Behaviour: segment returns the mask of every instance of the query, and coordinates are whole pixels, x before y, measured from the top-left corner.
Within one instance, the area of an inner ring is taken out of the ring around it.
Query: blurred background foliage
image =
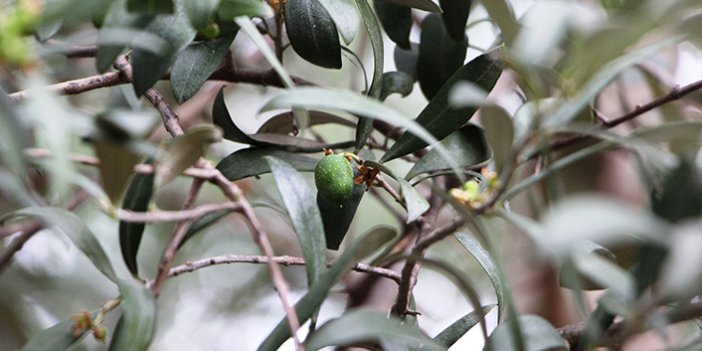
[[[241,72],[267,72],[274,65],[245,24],[251,22],[282,61],[286,73],[327,89],[368,93],[404,116],[419,116],[430,101],[443,100],[442,110],[479,109],[481,150],[467,152],[472,177],[486,164],[504,178],[495,207],[476,213],[471,203],[441,211],[433,225],[439,227],[457,217],[473,221],[457,231],[490,249],[488,261],[478,259],[470,240],[451,237],[432,245],[425,257],[446,262],[478,292],[481,305],[501,304],[485,317],[494,350],[519,349],[510,340],[514,325],[497,312],[522,313],[523,341],[526,350],[548,349],[531,339],[554,340],[546,332],[580,321],[608,327],[605,316],[639,320],[654,332],[618,341],[628,350],[700,349],[699,313],[670,329],[664,312],[700,302],[702,234],[699,224],[702,184],[699,177],[702,88],[627,118],[627,114],[672,91],[702,81],[702,7],[698,0],[468,1],[306,1],[307,6],[331,18],[331,27],[314,32],[302,14],[290,10],[284,22],[291,37],[278,36],[275,16],[279,3],[254,0],[160,1],[1,0],[0,9],[0,160],[0,207],[4,215],[31,205],[66,206],[80,190],[91,198],[73,209],[100,244],[119,277],[131,276],[123,261],[116,212],[136,162],[170,152],[175,168],[193,165],[200,151],[215,164],[236,151],[262,141],[233,142],[221,122],[225,141],[216,129],[202,129],[200,139],[183,144],[187,152],[176,152],[154,106],[142,97],[153,86],[174,106],[185,131],[213,121],[213,105],[220,90],[225,109],[240,132],[253,134],[281,110],[259,112],[282,94],[278,83],[229,80],[225,73],[208,81],[210,74],[230,64]],[[212,267],[169,279],[156,302],[156,327],[150,350],[256,349],[285,316],[265,265],[238,263]],[[85,309],[91,312],[121,293],[72,242],[56,230],[42,229],[0,267],[0,350],[19,350],[37,333]],[[418,325],[432,337],[474,309],[465,297],[465,290],[437,269],[422,269],[413,296]],[[268,232],[276,255],[303,256],[274,176],[263,174],[236,181]],[[240,214],[231,213],[194,236],[178,252],[173,265],[219,255],[262,255]],[[363,196],[340,252],[363,234],[382,225],[407,233],[403,208],[387,193],[375,188],[376,196]],[[134,85],[116,76],[114,86],[62,96],[50,85],[114,71],[111,64],[130,48]],[[161,254],[175,228],[173,223],[147,224],[136,259],[141,277],[155,277]],[[301,136],[330,143],[358,140],[354,115],[371,117],[349,110],[333,123],[302,125]],[[161,170],[149,209],[178,210],[184,201],[191,179]],[[445,84],[460,69],[488,51],[506,67],[495,86],[468,77],[474,84]],[[393,159],[382,164],[401,178],[416,164],[416,148],[395,157],[383,156],[385,132],[372,132],[366,159]],[[320,310],[318,325],[346,313],[347,288],[365,279],[361,273],[350,273],[333,289]],[[388,312],[398,291],[395,282],[378,282],[360,304]],[[308,291],[305,267],[283,268],[294,302]],[[22,238],[23,221],[2,226],[2,247],[6,253]],[[218,187],[206,182],[195,204],[217,203],[227,200]],[[481,349],[485,341],[475,326],[452,349]],[[447,191],[428,181],[408,176],[420,196]],[[68,349],[101,350],[109,347],[88,336]],[[441,137],[452,154],[467,146],[446,136],[466,123],[467,119]],[[428,155],[446,170],[450,165],[433,147]],[[114,332],[119,314],[109,313],[103,325]],[[586,335],[595,342],[603,337],[595,332]],[[330,109],[343,101],[322,101]],[[301,173],[311,188],[312,173]],[[85,165],[98,158],[102,166]],[[374,9],[379,22],[368,18]],[[291,339],[282,348],[294,349]]]

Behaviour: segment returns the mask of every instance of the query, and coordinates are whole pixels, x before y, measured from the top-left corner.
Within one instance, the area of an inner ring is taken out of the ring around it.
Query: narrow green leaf
[[[452,155],[458,164],[463,167],[469,166],[473,168],[478,167],[487,163],[491,156],[491,152],[487,144],[483,130],[479,127],[472,124],[468,124],[445,138],[441,143]],[[449,170],[449,165],[438,154],[433,148],[417,162],[413,166],[405,177],[405,179],[409,180],[421,174]]]
[[[431,0],[388,0],[394,3],[400,5],[430,12],[440,13],[441,11],[438,5]]]
[[[100,28],[96,57],[96,68],[98,72],[103,73],[109,69],[117,57],[134,38],[133,36],[124,36],[119,40],[115,40],[113,32],[118,29],[143,29],[149,24],[153,17],[151,16],[139,14],[131,14],[126,11],[126,0],[118,0],[111,3]]]
[[[382,79],[382,85],[379,99],[383,101],[390,95],[394,93],[398,93],[404,98],[412,92],[414,83],[412,77],[403,72],[399,71],[393,71],[384,73]]]
[[[56,35],[63,25],[63,21],[59,19],[52,21],[45,21],[40,19],[39,23],[37,23],[35,30],[35,34],[37,38],[40,42],[45,42],[49,39]]]
[[[571,121],[608,85],[625,70],[658,52],[663,48],[671,45],[679,41],[680,37],[677,36],[643,48],[622,56],[604,67],[586,83],[578,95],[565,101],[552,115],[545,119],[544,123],[544,127],[556,127],[564,125]]]
[[[468,42],[465,38],[461,41],[457,41],[452,38],[447,31],[439,14],[430,14],[422,20],[417,67],[418,80],[421,89],[425,97],[429,100],[433,99],[443,86],[464,63],[468,46]]]
[[[204,153],[206,145],[221,141],[221,131],[211,125],[200,125],[190,129],[184,134],[173,139],[166,152],[159,161],[159,165],[156,174],[155,181],[157,188],[169,182],[179,175],[186,169],[194,164]]]
[[[498,308],[498,320],[501,320],[504,311],[506,298],[505,293],[505,287],[500,276],[499,269],[492,256],[475,238],[462,233],[458,233],[454,235],[459,242],[476,260],[487,275],[495,291]]]
[[[192,224],[188,229],[181,242],[179,245],[179,248],[201,231],[209,227],[217,222],[224,217],[232,212],[228,210],[223,210],[221,211],[213,212],[201,217],[194,222]],[[251,205],[255,206],[254,204]]]
[[[174,12],[174,5],[173,0],[127,0],[127,11],[132,13],[155,14],[170,14]]]
[[[633,298],[635,290],[636,284],[632,275],[628,272],[618,266],[613,262],[600,255],[580,251],[580,246],[575,253],[571,256],[576,270],[589,280],[604,288],[609,289],[609,291],[625,298]]]
[[[428,210],[430,206],[426,199],[419,194],[405,179],[397,176],[387,167],[379,163],[372,161],[366,161],[364,165],[379,169],[384,173],[396,180],[400,186],[402,196],[403,196],[407,210],[407,224],[417,219]]]
[[[333,203],[318,195],[317,198],[317,205],[319,209],[324,227],[327,248],[333,250],[338,249],[352,222],[357,209],[365,192],[365,187],[361,185],[356,185],[353,189],[351,195],[345,203],[340,204]]]
[[[495,163],[495,168],[498,173],[504,172],[507,167],[511,167],[513,154],[512,147],[514,135],[514,129],[512,121],[508,113],[501,107],[497,105],[481,106],[481,114],[480,121],[485,128],[485,135],[493,154],[493,159]]]
[[[119,239],[121,252],[124,261],[131,273],[135,276],[139,275],[138,270],[137,257],[138,251],[145,226],[145,223],[120,221],[119,226]],[[143,212],[147,211],[153,192],[154,178],[154,174],[139,174],[134,176],[128,189],[123,201],[122,208],[128,210],[138,212]]]
[[[192,26],[199,32],[205,30],[215,18],[215,14],[220,5],[221,0],[203,0],[193,1],[183,1],[184,10]]]
[[[71,327],[76,323],[73,319],[67,319],[39,332],[39,333],[31,337],[29,341],[24,346],[20,351],[45,351],[49,350],[54,351],[61,351],[66,350],[83,337],[87,331],[84,332],[77,336],[75,334]]]
[[[370,39],[374,60],[374,68],[372,81],[367,95],[373,98],[379,98],[381,92],[384,58],[383,39],[379,21],[376,15],[367,0],[356,0],[356,4],[363,20]],[[355,151],[357,152],[363,148],[373,128],[371,119],[367,118],[368,116],[360,115],[363,116],[359,119],[356,131],[356,146]]]
[[[277,58],[275,54],[266,40],[258,31],[256,27],[250,19],[246,17],[240,16],[235,18],[236,24],[248,35],[259,50],[279,76],[283,82],[286,88],[293,88],[295,85],[290,76]],[[253,0],[255,1],[263,6],[267,6],[261,1]]]
[[[360,17],[353,0],[318,0],[326,9],[333,20],[344,41],[348,45],[353,41],[357,34],[360,23]]]
[[[567,254],[573,249],[578,247],[583,240],[593,241],[604,246],[637,242],[641,239],[645,239],[657,242],[661,240],[661,234],[666,232],[667,224],[651,214],[638,210],[619,201],[601,196],[578,196],[563,201],[554,206],[544,219],[545,240],[541,243],[543,248],[557,254]]]
[[[381,341],[388,342],[416,350],[447,350],[442,344],[433,341],[424,335],[417,327],[404,324],[400,319],[393,317],[389,318],[384,314],[368,309],[356,309],[326,323],[308,337],[304,344],[308,350],[317,350],[329,346],[348,346],[371,342],[377,343]]]
[[[302,324],[309,319],[318,309],[326,298],[331,289],[357,262],[373,253],[386,244],[396,236],[395,230],[387,227],[380,227],[372,230],[367,234],[352,243],[342,254],[336,261],[332,267],[326,272],[310,287],[308,292],[296,303],[295,308],[299,320]],[[291,331],[286,319],[282,319],[258,348],[257,351],[276,351],[291,335]]]
[[[124,313],[118,322],[109,346],[109,351],[143,351],[147,350],[154,336],[156,327],[156,304],[152,291],[136,280],[120,280],[119,285]]]
[[[224,99],[223,88],[221,88],[218,93],[213,104],[212,113],[213,123],[222,129],[224,138],[231,141],[257,146],[263,146],[263,144],[251,138],[238,127],[235,125],[229,112]]]
[[[337,69],[341,67],[341,50],[336,26],[326,9],[316,0],[288,0],[285,4],[285,23],[288,37],[293,48],[300,57],[318,66]]]
[[[312,172],[314,171],[318,160],[287,151],[271,149],[247,148],[235,152],[229,155],[220,161],[217,167],[229,180],[233,181],[249,177],[272,172],[268,164],[262,157],[269,156],[284,160],[291,165],[298,171]]]
[[[569,344],[561,337],[556,329],[547,321],[541,317],[534,315],[522,315],[517,317],[518,324],[521,330],[521,333],[524,338],[524,351],[564,350],[569,350]],[[490,336],[485,346],[484,350],[497,351],[504,351],[519,350],[514,341],[515,337],[512,332],[509,323],[501,323]]]
[[[236,34],[234,33],[217,39],[212,41],[205,41],[194,43],[185,48],[177,57],[171,70],[171,84],[176,100],[181,103],[193,96],[214,71],[218,68],[223,61]]]
[[[472,0],[438,0],[442,10],[441,14],[445,28],[451,38],[456,41],[464,41],[467,21],[470,14]]]
[[[689,221],[676,226],[671,230],[669,243],[670,250],[660,270],[660,281],[656,286],[659,294],[671,300],[688,301],[698,295],[702,290],[702,255],[699,254],[699,248],[702,248],[702,233],[700,229],[698,221]]]
[[[459,168],[446,149],[428,132],[414,121],[407,118],[401,114],[377,101],[349,91],[324,89],[311,87],[304,87],[289,90],[275,97],[261,108],[261,112],[279,108],[289,108],[293,106],[301,106],[309,109],[320,110],[341,110],[371,118],[382,120],[390,124],[406,128],[408,133],[414,133],[421,140],[428,144],[435,144],[438,153],[450,164],[452,169],[457,175],[461,176]]]
[[[702,211],[702,175],[693,160],[683,157],[676,168],[669,172],[665,179],[660,193],[656,193],[652,194],[651,208],[654,213],[664,219],[671,222],[678,222],[688,219],[698,218]]]
[[[159,15],[146,27],[145,33],[134,38],[134,42],[139,42],[144,37],[150,35],[155,35],[165,40],[166,44],[162,49],[157,52],[146,50],[142,48],[135,48],[132,53],[131,58],[133,69],[133,83],[137,96],[141,96],[159,80],[161,79],[175,61],[178,53],[192,41],[196,34],[183,10],[179,8],[174,15]]]
[[[269,119],[261,125],[257,131],[257,134],[263,133],[272,134],[292,134],[296,132],[294,124],[294,117],[292,112],[283,112]],[[341,125],[349,127],[355,127],[356,124],[345,118],[340,117],[334,114],[318,111],[309,111],[309,122],[308,126],[327,124]]]
[[[393,3],[388,0],[375,0],[375,9],[378,16],[388,37],[399,47],[408,50],[410,49],[410,43],[409,38],[413,23],[411,13],[411,8]]]
[[[113,203],[117,203],[121,199],[133,173],[133,168],[139,161],[141,157],[130,150],[120,143],[108,140],[94,140],[93,144],[95,148],[96,155],[101,161],[99,165],[100,177],[105,192]]]
[[[608,249],[594,242],[583,240],[577,249],[577,252],[565,259],[561,265],[559,275],[559,282],[561,287],[567,288],[578,292],[584,290],[601,290],[610,285],[599,284],[597,279],[594,280],[582,272],[578,270],[577,262],[587,259],[575,256],[583,256],[596,255],[608,261],[615,262],[616,258],[614,254]]]
[[[522,28],[517,37],[513,48],[515,60],[521,64],[530,65],[543,65],[558,47],[569,31],[578,17],[587,18],[589,9],[583,5],[580,9],[577,3],[549,2],[535,3],[521,19]]]
[[[479,323],[481,319],[485,317],[496,305],[486,305],[482,306],[482,310],[474,310],[460,318],[446,328],[433,338],[434,341],[447,347],[451,346],[467,333],[473,327]]]
[[[31,93],[24,105],[25,109],[25,114],[31,121],[35,138],[42,141],[43,146],[52,151],[52,157],[45,160],[43,166],[49,175],[48,194],[43,195],[51,201],[59,201],[67,198],[72,190],[72,183],[77,173],[74,163],[71,159],[72,145],[74,138],[74,132],[71,127],[75,120],[82,117],[80,112],[72,107],[63,99],[47,88],[48,83],[41,75],[27,81],[28,89]],[[43,116],[52,116],[47,119]]]
[[[454,84],[464,80],[472,83],[486,91],[491,91],[502,72],[502,65],[499,61],[491,59],[487,53],[478,57],[462,67],[452,75],[435,96],[418,116],[415,121],[422,126],[436,138],[443,139],[466,123],[476,111],[475,107],[453,108],[448,104],[448,96]],[[411,133],[405,132],[392,146],[381,159],[381,163],[400,157],[425,147],[427,143]]]
[[[69,237],[76,247],[77,247],[90,259],[94,266],[108,278],[114,282],[117,282],[117,276],[107,256],[95,236],[77,215],[64,209],[52,207],[29,207],[6,214],[0,217],[0,224],[12,218],[31,217],[41,221],[47,227],[55,228],[59,230]]]
[[[30,140],[28,132],[23,124],[19,115],[15,109],[15,105],[10,100],[4,89],[0,86],[0,162],[18,177],[23,178],[25,174],[25,168],[21,150],[25,148],[25,144]]]
[[[347,148],[353,145],[354,141],[349,141],[330,144],[326,144],[315,140],[274,133],[259,133],[250,135],[243,132],[233,121],[226,106],[223,95],[223,90],[220,90],[213,105],[213,123],[224,130],[224,137],[229,140],[262,148],[268,148],[283,149],[293,152],[301,152],[314,153],[322,151],[324,149]]]
[[[241,16],[266,18],[269,15],[271,11],[267,4],[263,1],[253,0],[221,0],[218,14],[221,20],[230,20]]]
[[[520,29],[520,27],[513,10],[508,0],[479,0],[487,12],[490,17],[494,22],[500,28],[502,40],[506,43],[508,47],[511,47]]]
[[[288,214],[299,240],[306,264],[308,282],[310,286],[319,279],[326,270],[326,246],[323,226],[320,214],[314,200],[315,196],[313,191],[294,167],[280,159],[270,156],[263,157],[269,165],[275,179],[276,185],[286,207]]]

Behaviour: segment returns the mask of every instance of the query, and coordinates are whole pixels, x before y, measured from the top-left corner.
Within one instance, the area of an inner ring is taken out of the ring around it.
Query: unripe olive
[[[354,186],[353,175],[353,170],[349,161],[342,154],[325,155],[317,164],[315,170],[315,183],[319,194],[327,200],[336,204],[341,205],[350,197]]]

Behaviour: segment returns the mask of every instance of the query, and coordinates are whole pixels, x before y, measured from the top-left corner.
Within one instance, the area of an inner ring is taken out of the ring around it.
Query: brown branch
[[[633,336],[644,332],[656,326],[646,325],[646,318],[639,318],[635,320],[625,320],[614,323],[607,330],[602,338],[598,343],[601,346],[607,346],[620,345],[626,340]],[[678,308],[671,309],[663,313],[663,318],[670,325],[702,317],[702,303],[698,302],[682,306]],[[585,324],[581,322],[564,326],[557,329],[561,337],[569,343],[573,350],[585,334]]]
[[[299,320],[295,311],[290,303],[288,284],[279,266],[273,259],[273,249],[266,233],[263,229],[250,204],[241,194],[241,190],[210,163],[201,157],[196,166],[214,172],[210,181],[217,185],[238,207],[238,212],[244,215],[255,241],[268,259],[267,265],[270,271],[272,283],[277,291],[286,314],[293,340],[298,350],[303,350],[297,335],[297,331],[300,326]],[[178,116],[163,97],[155,89],[151,88],[144,94],[147,98],[161,114],[164,125],[169,133],[173,136],[183,135],[183,130],[178,120]],[[168,275],[168,271],[172,262],[171,254],[174,255],[183,237],[189,226],[189,222],[180,222],[169,245],[164,254],[159,270],[159,274],[153,284],[153,289],[156,295]],[[127,78],[131,77],[131,68],[125,56],[121,56],[116,60],[115,65]],[[202,182],[196,179],[194,184]]]
[[[155,296],[158,296],[168,276],[169,271],[175,257],[177,251],[186,235],[189,228],[192,223],[193,219],[185,219],[178,222],[174,229],[172,237],[162,254],[156,277],[151,285],[151,289]],[[202,186],[204,181],[200,179],[194,179],[190,189],[183,203],[182,208],[183,210],[187,210],[192,207]]]
[[[182,265],[171,268],[169,272],[169,276],[176,276],[214,265],[241,263],[250,263],[255,264],[268,263],[269,259],[265,256],[225,255],[188,262]],[[394,271],[386,268],[372,266],[361,263],[357,263],[352,269],[358,272],[366,273],[390,279],[398,283],[400,280],[400,275]],[[278,264],[285,266],[301,266],[305,265],[304,259],[300,257],[288,256],[275,256],[271,258]],[[326,264],[330,266],[335,263],[330,261]]]
[[[0,273],[9,265],[16,252],[20,251],[25,243],[35,234],[43,228],[43,224],[39,221],[28,221],[23,223],[18,227],[14,227],[21,229],[20,235],[10,243],[0,256]],[[83,191],[79,191],[74,197],[70,199],[64,207],[69,210],[73,210],[79,206],[88,198],[88,194]]]
[[[109,72],[107,73],[64,82],[50,85],[47,88],[48,90],[61,95],[75,95],[101,88],[114,86],[129,83],[129,80],[118,72]],[[9,94],[11,101],[15,102],[19,102],[25,99],[29,95],[30,91],[26,90],[21,91]]]
[[[441,240],[452,234],[466,223],[466,220],[462,218],[458,219],[454,219],[449,223],[434,230],[430,233],[422,240],[416,245],[416,247],[423,250],[428,248],[432,245]]]
[[[600,123],[597,127],[604,128],[611,128],[635,118],[643,114],[668,103],[678,100],[687,95],[695,91],[702,89],[702,80],[700,80],[682,87],[674,87],[669,93],[638,107],[633,110],[618,117],[610,120],[604,123]],[[576,135],[571,137],[559,140],[550,144],[548,150],[552,151],[562,149],[585,139],[586,139],[586,135]],[[529,160],[537,157],[539,153],[538,152],[529,156]]]
[[[416,285],[418,276],[421,266],[417,258],[423,257],[428,247],[418,245],[432,232],[432,228],[436,223],[437,218],[443,203],[443,199],[438,192],[433,192],[429,200],[430,206],[427,212],[415,221],[414,225],[408,228],[417,232],[416,240],[410,256],[415,258],[411,258],[406,261],[401,273],[401,278],[395,303],[390,310],[392,314],[403,317],[409,314],[414,314],[417,312],[409,310],[409,304],[413,289]],[[434,179],[438,186],[445,186],[445,182],[443,177]]]
[[[50,85],[46,88],[60,95],[75,95],[94,90],[123,84],[127,84],[131,82],[131,73],[128,77],[117,72],[109,72],[103,74]],[[207,80],[226,81],[236,83],[246,83],[264,86],[285,87],[283,82],[274,70],[267,70],[239,69],[229,65],[224,65],[212,74]],[[28,90],[24,90],[9,94],[10,99],[15,102],[19,102],[25,99],[30,92]],[[314,83],[298,77],[292,77],[293,82],[297,85],[314,85]],[[166,74],[162,79],[166,80],[170,79],[170,74]]]
[[[163,211],[159,210],[144,212],[133,212],[129,210],[119,209],[116,211],[118,220],[129,222],[154,223],[159,222],[168,222],[193,220],[214,212],[222,211],[226,210],[231,211],[240,211],[242,207],[238,202],[230,202],[208,204],[204,204],[197,207],[174,211]]]
[[[395,201],[399,204],[405,209],[407,209],[407,206],[405,202],[398,192],[396,192],[394,188],[392,188],[388,182],[381,176],[380,176],[376,178],[377,183],[389,194],[393,197]]]

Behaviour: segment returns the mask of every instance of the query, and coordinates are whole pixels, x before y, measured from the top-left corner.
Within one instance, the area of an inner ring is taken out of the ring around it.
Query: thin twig
[[[116,210],[117,218],[121,221],[143,223],[169,222],[180,221],[193,220],[214,212],[223,211],[240,211],[242,207],[238,202],[233,202],[230,201],[222,203],[215,203],[205,204],[192,208],[174,211],[170,211],[154,210],[146,212],[135,212],[123,209]]]
[[[597,125],[600,127],[611,128],[635,118],[643,114],[668,103],[675,101],[695,91],[702,89],[702,79],[682,87],[674,87],[669,93],[638,107],[633,110],[618,117]],[[559,140],[550,144],[548,150],[552,151],[562,149],[585,139],[588,136],[582,135],[576,135],[571,137]],[[539,156],[539,152],[530,155],[529,160]]]
[[[92,76],[50,85],[46,87],[49,91],[63,95],[75,95],[101,88],[114,86],[128,83],[130,81],[118,72],[109,72],[104,74]],[[26,90],[22,90],[8,95],[13,102],[19,102],[23,100],[29,95],[30,91]]]
[[[434,230],[430,233],[416,245],[417,248],[422,249],[426,249],[437,242],[445,238],[450,235],[463,226],[466,222],[465,218],[456,218],[449,223]]]
[[[182,174],[186,176],[208,180],[213,179],[217,171],[195,167],[189,167]],[[99,166],[101,163],[100,159],[96,157],[87,155],[79,155],[75,154],[69,156],[72,161],[87,166]],[[54,153],[51,150],[39,148],[28,148],[23,150],[28,157],[35,158],[43,158],[52,157]],[[156,166],[149,164],[139,164],[134,166],[134,172],[137,174],[152,174],[156,172]],[[3,237],[3,228],[0,228],[0,237]]]
[[[286,314],[291,331],[293,340],[298,350],[303,350],[297,334],[300,324],[297,315],[290,302],[288,284],[278,264],[272,259],[274,256],[272,247],[267,235],[257,218],[250,203],[243,197],[240,188],[231,182],[207,160],[200,158],[196,165],[201,168],[216,172],[210,181],[219,186],[222,191],[239,207],[237,211],[244,215],[247,224],[250,228],[255,241],[268,259],[267,265],[270,271],[272,283],[277,291]],[[169,133],[173,136],[183,135],[183,130],[175,113],[168,103],[155,89],[151,88],[144,94],[147,98],[161,114],[164,125]],[[186,221],[178,225],[177,229],[163,256],[157,277],[152,286],[153,291],[157,295],[163,283],[168,276],[168,271],[172,262],[171,254],[175,255],[180,242],[188,228],[190,222]],[[119,69],[126,77],[131,78],[131,68],[125,56],[120,56],[115,63],[115,68]],[[195,183],[201,183],[201,179],[195,179]]]
[[[625,320],[614,323],[608,328],[599,344],[602,346],[606,346],[619,343],[623,340],[626,340],[632,336],[646,331],[656,326],[645,323],[645,319],[639,318],[635,320]],[[669,326],[670,325],[701,317],[702,315],[702,303],[693,303],[669,310],[663,313],[662,319],[667,321]],[[566,325],[557,329],[560,335],[574,348],[578,343],[586,332],[584,323],[580,322],[575,324]]]
[[[175,257],[177,251],[186,235],[189,228],[192,223],[193,219],[185,219],[178,222],[174,229],[172,237],[162,254],[156,277],[151,285],[151,289],[155,296],[158,296],[168,276],[169,271]],[[187,210],[192,207],[201,189],[204,182],[202,179],[194,179],[190,189],[183,203],[182,208],[183,210]]]
[[[241,263],[248,263],[257,264],[268,263],[269,259],[265,256],[239,255],[223,255],[189,262],[182,265],[171,268],[168,275],[172,277],[191,272],[207,267],[215,265]],[[358,262],[352,269],[358,272],[373,274],[378,276],[387,278],[399,283],[400,279],[400,275],[396,272],[386,268],[372,266]],[[305,265],[304,258],[292,256],[275,256],[271,258],[278,264],[285,266],[298,266]],[[326,265],[331,266],[334,262],[330,261]]]
[[[82,78],[60,83],[50,85],[46,88],[60,95],[75,95],[102,88],[131,83],[129,77],[123,75],[118,72],[108,72],[103,74]],[[213,73],[207,80],[215,80],[239,83],[246,83],[264,86],[285,87],[277,73],[272,70],[239,69],[234,67],[224,66]],[[25,99],[30,93],[27,89],[9,94],[10,99],[15,102],[19,102]],[[314,83],[298,77],[291,77],[293,81],[296,85],[314,85]],[[170,79],[170,74],[166,74],[162,79]]]
[[[8,265],[14,256],[32,236],[43,228],[43,224],[38,221],[28,221],[20,227],[21,231],[20,235],[10,243],[0,256],[0,274]],[[88,197],[87,193],[83,191],[78,191],[67,203],[64,207],[68,210],[73,210],[82,204]]]
[[[184,131],[175,112],[161,94],[153,88],[149,88],[144,95],[149,101],[160,113],[165,128],[174,137],[184,134]],[[117,69],[126,77],[131,81],[133,76],[132,68],[125,55],[121,55],[115,60],[114,67]]]
[[[432,228],[435,224],[443,203],[443,199],[438,192],[432,192],[429,201],[430,206],[427,212],[414,222],[414,226],[408,226],[409,231],[416,231],[418,235],[416,237],[415,243],[410,256],[415,258],[411,258],[406,261],[401,273],[401,278],[395,303],[390,310],[392,314],[403,317],[409,314],[415,314],[415,311],[409,310],[409,304],[413,289],[416,285],[421,266],[419,260],[426,252],[428,246],[424,247],[419,245],[426,237],[432,233]],[[441,187],[445,186],[445,177],[439,177],[434,180],[437,186]]]
[[[376,180],[378,184],[380,184],[383,189],[394,198],[395,201],[399,204],[405,209],[407,209],[407,206],[402,198],[389,184],[385,179],[381,177],[377,177]]]

